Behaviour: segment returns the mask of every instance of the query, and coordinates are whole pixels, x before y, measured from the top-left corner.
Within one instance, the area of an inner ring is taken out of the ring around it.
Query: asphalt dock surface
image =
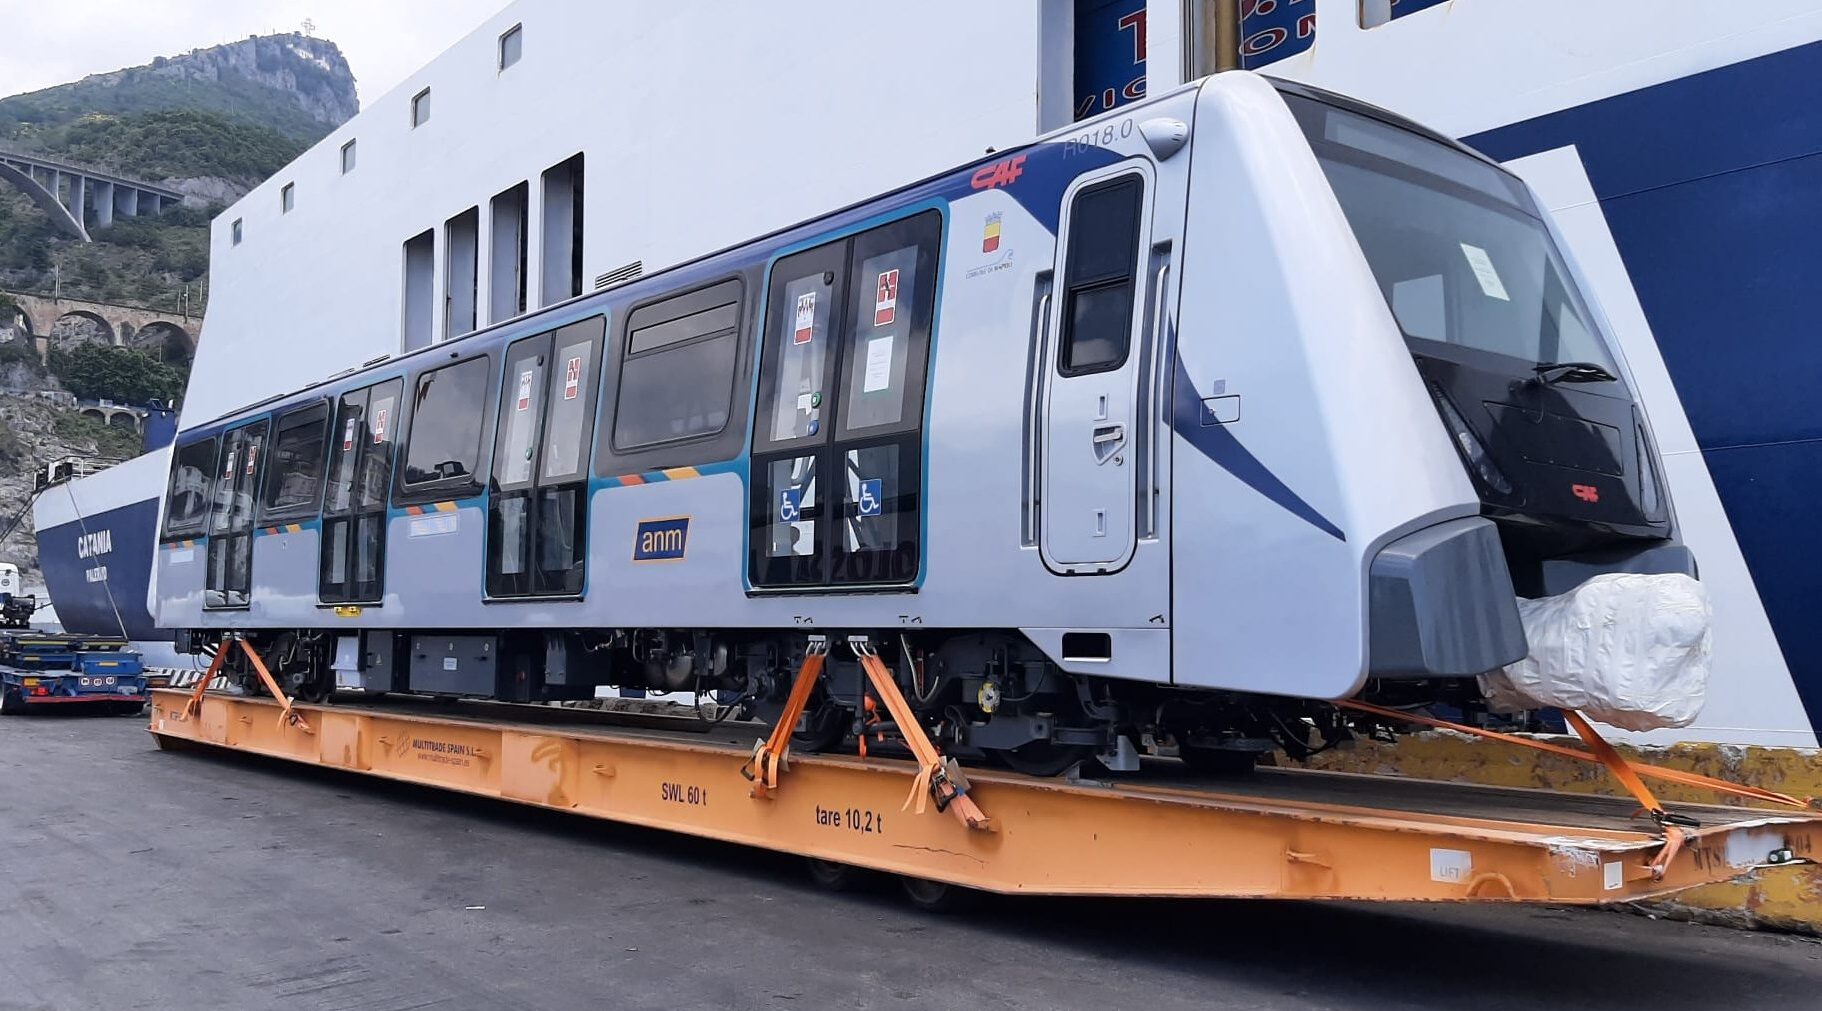
[[[0,719],[0,1009],[303,1009],[838,1008],[1453,1009],[1822,1008],[1822,942],[1593,911],[1518,907],[985,899],[963,914],[934,916],[911,909],[888,883],[840,895],[819,890],[788,857],[235,755],[157,751],[141,719],[47,715]]]

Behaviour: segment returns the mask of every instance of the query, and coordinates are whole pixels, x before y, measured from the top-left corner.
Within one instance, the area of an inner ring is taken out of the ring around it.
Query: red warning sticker
[[[576,399],[579,395],[583,359],[578,356],[569,358],[566,365],[563,399],[567,401]]]
[[[250,476],[254,474],[256,466],[257,457],[259,449],[259,442],[253,442],[248,447],[248,454],[244,470],[245,475]]]
[[[888,325],[894,322],[898,297],[900,271],[897,268],[877,274],[874,326],[878,327]]]
[[[810,343],[813,338],[816,296],[814,291],[803,294],[799,297],[796,304],[793,334],[793,343],[798,345]]]
[[[383,443],[386,437],[389,414],[389,408],[380,408],[375,411],[372,440],[375,445]]]
[[[352,451],[354,447],[358,420],[350,418],[345,424],[344,437],[342,443],[342,450],[345,452]]]
[[[533,372],[529,369],[521,372],[519,379],[516,406],[516,411],[523,412],[530,408],[532,396],[531,392]]]

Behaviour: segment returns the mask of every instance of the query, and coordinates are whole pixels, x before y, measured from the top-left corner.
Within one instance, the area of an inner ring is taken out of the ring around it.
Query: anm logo
[[[672,517],[668,518],[641,520],[637,525],[632,560],[636,562],[646,562],[682,560],[686,554],[690,517]]]

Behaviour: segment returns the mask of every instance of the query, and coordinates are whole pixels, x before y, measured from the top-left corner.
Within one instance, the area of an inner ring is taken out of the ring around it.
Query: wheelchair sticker
[[[862,517],[876,517],[881,515],[883,509],[882,486],[882,479],[866,479],[859,482],[859,493],[857,499],[858,515]]]

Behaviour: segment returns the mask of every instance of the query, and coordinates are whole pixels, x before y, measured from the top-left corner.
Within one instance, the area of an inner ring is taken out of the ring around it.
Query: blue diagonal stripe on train
[[[1173,429],[1184,439],[1210,460],[1250,487],[1278,505],[1338,540],[1345,541],[1344,533],[1275,475],[1242,444],[1225,425],[1202,425],[1201,418],[1203,398],[1178,359],[1175,365],[1173,399]]]

